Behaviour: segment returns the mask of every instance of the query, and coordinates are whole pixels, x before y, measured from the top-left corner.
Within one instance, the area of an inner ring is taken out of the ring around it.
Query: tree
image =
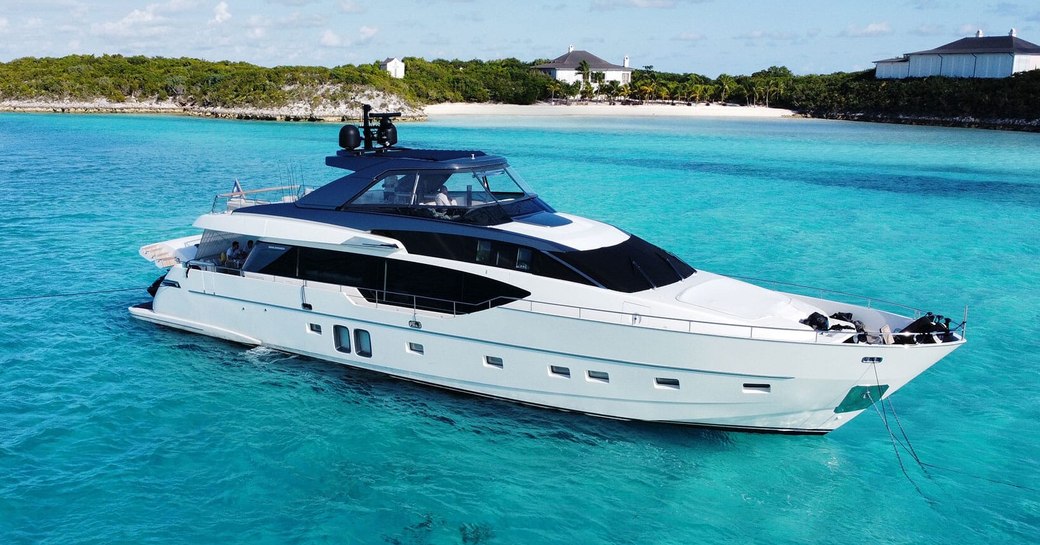
[[[730,76],[726,74],[720,74],[716,81],[719,93],[719,100],[724,103],[731,92],[737,85],[736,81]]]
[[[561,84],[557,79],[552,79],[547,85],[547,90],[549,90],[551,94],[551,99],[554,103],[556,93],[561,92],[562,88]]]
[[[591,68],[587,61],[583,59],[579,64],[577,71],[581,76],[579,92],[583,95],[583,99],[585,95],[584,90],[588,86],[592,72]]]

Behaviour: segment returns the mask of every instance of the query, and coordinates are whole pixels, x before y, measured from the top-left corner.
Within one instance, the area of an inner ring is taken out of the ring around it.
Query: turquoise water
[[[892,397],[898,416],[925,467],[892,444],[880,415],[868,413],[824,438],[757,435],[613,422],[471,398],[319,362],[165,329],[129,319],[125,307],[148,299],[143,289],[54,298],[15,298],[147,286],[159,272],[136,254],[140,245],[193,233],[189,224],[238,178],[249,188],[295,180],[329,181],[322,157],[334,150],[337,126],[160,117],[2,114],[0,126],[0,543],[615,543],[1035,543],[1040,535],[1040,225],[1040,135],[799,120],[461,118],[399,126],[403,145],[483,149],[507,155],[535,190],[558,209],[606,220],[672,250],[698,268],[729,274],[788,281],[889,299],[959,317],[969,305],[968,344]]]

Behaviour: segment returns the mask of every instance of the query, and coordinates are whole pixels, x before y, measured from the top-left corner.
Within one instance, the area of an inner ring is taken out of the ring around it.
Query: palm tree
[[[632,93],[632,88],[630,84],[621,84],[618,93],[620,97],[627,99]]]
[[[727,98],[736,85],[736,81],[730,76],[722,73],[717,79],[719,91],[720,102],[725,103]]]
[[[652,83],[644,83],[638,88],[638,92],[642,100],[652,100],[656,94],[656,86]]]
[[[551,92],[551,101],[555,103],[555,94],[561,91],[562,89],[561,83],[557,79],[552,79],[547,85],[547,89]]]
[[[581,76],[580,84],[581,86],[580,90],[583,90],[590,80],[592,72],[591,68],[587,61],[583,59],[579,64],[577,71]]]

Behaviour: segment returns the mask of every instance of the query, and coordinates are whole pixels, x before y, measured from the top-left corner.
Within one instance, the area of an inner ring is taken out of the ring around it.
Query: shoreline
[[[393,104],[382,103],[377,111],[402,111],[401,122],[420,122],[438,118],[511,116],[516,117],[644,117],[755,118],[790,119],[799,118],[828,120],[1025,132],[1040,132],[1040,120],[1012,119],[981,119],[969,117],[947,118],[885,114],[797,112],[780,108],[696,103],[622,105],[599,103],[570,103],[519,105],[495,103],[443,103],[414,108],[395,100]],[[359,122],[362,116],[360,103],[323,104],[317,108],[299,102],[277,107],[242,107],[236,108],[204,107],[167,101],[139,101],[111,102],[105,99],[82,101],[60,100],[8,100],[0,100],[0,113],[43,113],[169,115],[241,120],[292,122],[321,122],[336,123]]]
[[[130,100],[123,102],[111,102],[106,99],[82,100],[0,100],[0,112],[98,114],[184,115],[190,116],[240,120],[303,122],[331,122],[336,123],[358,121],[362,118],[361,100],[381,104],[381,109],[402,112],[402,120],[421,121],[426,119],[426,115],[421,108],[409,107],[399,100],[390,100],[377,96],[346,102],[324,102],[315,107],[302,101],[275,107],[204,107],[191,104],[182,104],[169,100],[165,101],[153,100],[148,101]]]
[[[568,104],[560,103],[555,104],[543,103],[528,105],[499,104],[495,103],[445,103],[429,105],[423,108],[429,118],[460,116],[511,116],[534,117],[724,117],[769,118],[794,117],[796,112],[785,109],[754,106],[729,106],[699,103],[690,105],[686,103],[664,104],[659,103],[634,105],[577,102]]]
[[[424,121],[431,118],[465,116],[573,117],[722,117],[767,118],[793,117],[797,115],[792,110],[751,106],[727,106],[716,104],[651,104],[631,105],[596,103],[540,103],[529,105],[521,105],[494,103],[440,103],[412,109],[397,103],[390,108],[378,108],[402,111],[401,121]],[[142,101],[110,102],[104,99],[77,101],[51,100],[0,100],[0,112],[99,114],[141,114],[182,115],[242,120],[326,122],[340,123],[361,120],[361,106],[345,105],[315,109],[301,103],[269,108],[255,107],[228,108],[216,107],[203,107],[166,101]]]

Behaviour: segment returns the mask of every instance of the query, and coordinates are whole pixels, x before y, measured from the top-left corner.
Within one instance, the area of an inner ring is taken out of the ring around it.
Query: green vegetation
[[[653,65],[634,70],[630,85],[604,81],[604,74],[583,65],[580,80],[571,85],[556,81],[531,68],[545,60],[526,62],[515,59],[480,61],[406,59],[406,78],[393,79],[375,63],[331,68],[296,66],[265,68],[246,63],[211,62],[194,59],[111,55],[95,56],[74,55],[60,58],[23,58],[0,64],[0,100],[89,100],[104,98],[114,102],[164,100],[200,107],[273,107],[314,99],[316,89],[322,88],[324,97],[349,101],[358,85],[394,94],[414,105],[451,101],[529,104],[541,100],[619,100],[678,103],[716,102],[783,107],[819,117],[891,120],[910,118],[937,121],[965,118],[1008,121],[1012,124],[1040,124],[1040,71],[1019,74],[1007,79],[965,79],[933,78],[898,80],[875,80],[873,71],[797,76],[784,67],[771,67],[746,76],[721,75],[715,79],[692,73],[680,74],[655,71]]]
[[[275,106],[300,98],[294,91],[326,84],[365,85],[400,93],[402,84],[392,78],[376,64],[333,68],[315,67],[287,67],[265,68],[245,63],[211,62],[194,59],[111,55],[96,56],[75,55],[59,58],[23,58],[0,64],[0,99],[72,99],[85,100],[104,98],[119,103],[130,98],[141,100],[174,100],[180,103],[206,107]]]
[[[23,58],[0,64],[0,99],[55,99],[88,100],[102,98],[119,103],[131,98],[139,100],[173,100],[181,104],[205,107],[271,107],[306,98],[309,91],[321,86],[338,85],[346,87],[360,85],[395,94],[414,104],[449,101],[533,103],[546,94],[549,78],[530,69],[530,65],[514,59],[495,61],[429,61],[406,57],[407,77],[402,80],[394,79],[376,63],[357,66],[347,65],[332,68],[295,66],[267,68],[245,63],[211,62],[194,59],[111,55],[91,56],[72,55],[60,58]]]

